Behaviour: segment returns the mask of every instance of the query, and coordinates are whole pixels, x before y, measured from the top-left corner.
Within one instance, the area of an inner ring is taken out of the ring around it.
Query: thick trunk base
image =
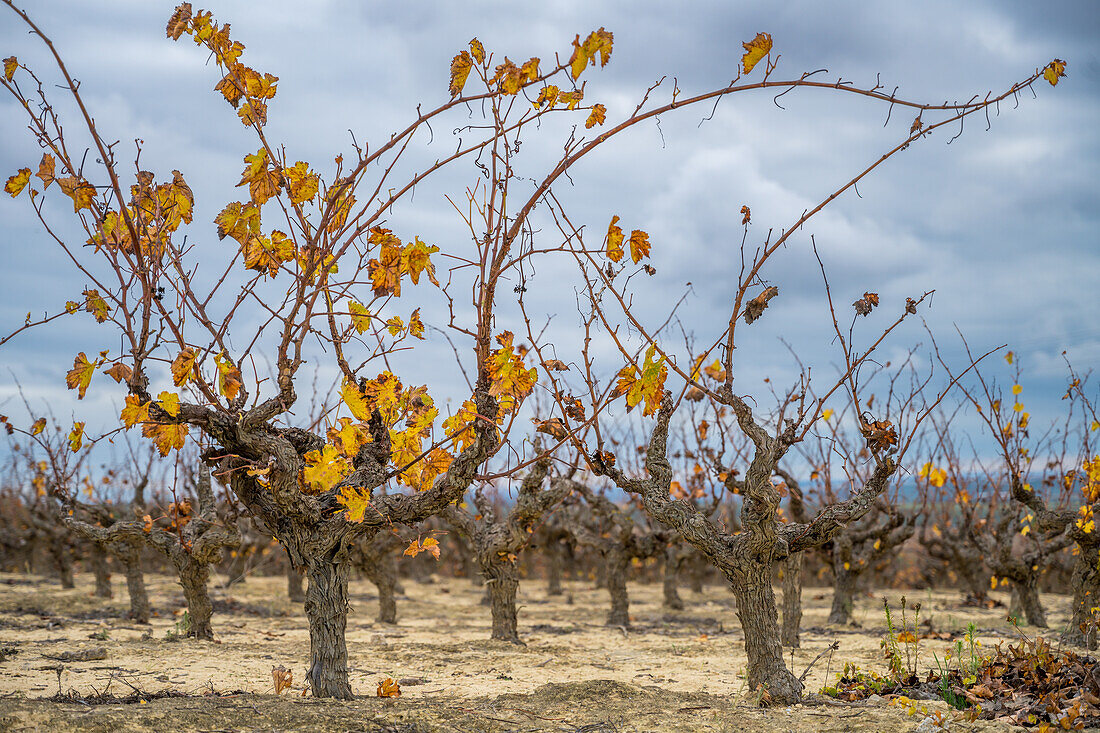
[[[563,547],[561,542],[550,542],[547,547],[547,595],[554,596],[563,594],[562,582],[563,564]]]
[[[376,587],[379,595],[379,613],[377,619],[380,623],[397,624],[395,592],[397,581],[397,569],[393,553],[383,552],[377,557],[375,562],[370,564],[363,568],[365,574]]]
[[[135,551],[123,558],[125,569],[127,587],[130,604],[130,618],[139,624],[148,624],[151,614],[150,606],[141,565],[140,553]]]
[[[739,567],[739,577],[733,578],[732,587],[738,602],[737,614],[743,629],[748,660],[746,675],[749,689],[760,696],[761,705],[791,705],[801,702],[803,685],[785,666],[773,590],[771,584],[771,563],[750,562]]]
[[[1012,581],[1012,598],[1009,615],[1018,619],[1024,617],[1029,625],[1044,628],[1048,627],[1044,610],[1041,604],[1035,579],[1020,582]]]
[[[1079,553],[1075,559],[1071,584],[1074,589],[1070,622],[1062,638],[1065,643],[1081,646],[1093,651],[1097,649],[1098,614],[1092,610],[1100,605],[1100,546],[1078,544]]]
[[[304,608],[309,624],[311,648],[311,661],[307,676],[314,697],[325,698],[349,699],[353,697],[348,676],[348,661],[346,643],[346,625],[348,605],[348,566],[329,557],[311,559],[307,569],[308,585],[305,596]]]
[[[97,543],[93,543],[90,549],[89,561],[91,569],[95,579],[95,586],[94,597],[109,599],[113,597],[113,590],[111,586],[111,577],[108,564],[108,556],[103,547]]]
[[[849,622],[854,607],[855,585],[856,577],[849,571],[842,569],[835,573],[834,592],[830,614],[827,620],[829,624],[845,625]]]
[[[187,557],[176,571],[187,603],[189,623],[186,634],[187,637],[203,640],[214,640],[211,620],[213,608],[208,592],[209,565]]]
[[[673,610],[680,610],[684,609],[684,603],[678,593],[677,578],[679,563],[676,557],[675,548],[669,548],[665,553],[663,573],[663,607]]]
[[[518,626],[516,602],[519,581],[517,568],[513,563],[496,561],[490,558],[482,567],[490,602],[492,621],[491,639],[517,644],[521,644],[518,634]]]
[[[610,596],[610,611],[606,622],[608,626],[621,627],[629,627],[629,601],[627,590],[628,558],[617,552],[606,554],[605,561],[601,566],[606,568],[605,578],[606,586]]]

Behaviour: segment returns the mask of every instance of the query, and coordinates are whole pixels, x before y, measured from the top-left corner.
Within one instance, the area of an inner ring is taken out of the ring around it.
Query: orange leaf
[[[78,389],[78,399],[83,399],[90,382],[92,376],[99,362],[89,362],[84,352],[80,352],[75,358],[73,368],[67,372],[66,379],[66,383],[69,389]]]
[[[110,367],[104,370],[104,372],[118,383],[129,380],[132,374],[132,369],[127,365],[121,362],[117,362]]]
[[[41,160],[38,173],[35,174],[44,183],[44,189],[48,189],[49,185],[55,180],[55,159],[48,153],[44,153]]]
[[[189,347],[184,347],[173,361],[170,368],[173,378],[173,382],[175,386],[183,386],[191,379],[194,374],[197,355],[195,351]]]
[[[218,379],[219,390],[221,394],[231,401],[235,399],[239,393],[242,384],[240,371],[230,360],[223,351],[215,359],[219,374]]]
[[[378,683],[377,692],[377,697],[388,698],[395,698],[400,696],[400,688],[397,682],[388,677]]]
[[[281,666],[272,666],[272,674],[275,694],[278,695],[290,688],[293,682],[293,674],[291,670],[287,669]]]
[[[602,104],[597,103],[593,106],[590,114],[585,124],[586,129],[589,129],[597,125],[603,125],[606,118],[606,107]]]

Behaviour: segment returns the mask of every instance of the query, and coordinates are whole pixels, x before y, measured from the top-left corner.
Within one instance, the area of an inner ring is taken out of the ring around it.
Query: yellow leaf
[[[401,241],[387,229],[377,227],[372,229],[367,242],[372,245],[380,245],[379,257],[368,261],[368,273],[371,280],[373,292],[377,296],[393,295],[397,297],[401,296],[402,248]]]
[[[85,311],[92,314],[97,322],[101,323],[107,320],[110,314],[110,310],[108,304],[96,289],[85,289],[82,294],[85,298]]]
[[[244,246],[251,237],[260,235],[261,220],[260,211],[253,203],[230,202],[216,217],[214,221],[217,226],[217,232],[219,240],[229,236]]]
[[[602,27],[597,31],[591,32],[582,45],[579,41],[579,35],[576,36],[573,42],[573,50],[569,63],[573,79],[576,80],[590,63],[595,63],[597,54],[600,60],[600,67],[605,66],[609,59],[612,51],[613,41],[613,34]]]
[[[590,114],[585,124],[586,129],[589,129],[597,125],[603,125],[606,118],[606,107],[602,104],[597,103],[593,106]]]
[[[152,439],[159,451],[161,456],[167,456],[172,449],[181,450],[184,446],[188,430],[187,424],[159,424],[147,422],[142,427],[143,436]]]
[[[483,44],[475,37],[469,42],[470,52],[474,60],[479,64],[485,63],[485,50]]]
[[[1009,364],[1013,364],[1014,358],[1014,351],[1007,351],[1004,357],[1005,361]]]
[[[310,170],[307,163],[298,161],[294,166],[283,170],[283,174],[290,185],[290,198],[293,204],[297,204],[312,200],[319,191],[319,176]]]
[[[386,326],[391,336],[398,336],[404,329],[403,321],[400,317],[395,315],[390,318],[386,321]]]
[[[246,155],[244,159],[247,165],[237,186],[248,185],[251,199],[256,206],[260,206],[277,194],[283,177],[279,171],[271,169],[268,164],[269,158],[266,148],[260,148],[256,154]]]
[[[305,454],[304,459],[307,465],[303,470],[303,479],[313,492],[322,493],[330,490],[338,484],[352,469],[351,465],[340,453],[335,446],[326,443],[321,451],[313,450]]]
[[[4,71],[5,79],[10,82],[13,78],[15,72],[19,66],[19,62],[15,56],[13,56],[3,59]]]
[[[178,387],[186,384],[193,377],[195,370],[195,365],[198,355],[191,347],[185,347],[176,357],[171,364],[171,370],[174,385]]]
[[[624,252],[623,244],[624,236],[622,228],[617,225],[619,218],[618,216],[613,216],[608,228],[606,250],[607,255],[610,260],[614,262],[618,262],[622,259]]]
[[[337,502],[346,509],[344,513],[346,521],[353,523],[361,523],[370,504],[371,492],[361,487],[342,486],[337,495]]]
[[[96,189],[88,182],[73,176],[56,179],[58,184],[63,192],[71,198],[74,204],[74,212],[78,212],[83,209],[90,209],[96,194]]]
[[[430,256],[439,251],[439,247],[426,244],[416,236],[413,242],[401,249],[400,263],[400,271],[408,274],[414,285],[418,284],[421,273],[426,272],[430,281],[438,288],[439,284],[435,276],[435,268],[430,260]]]
[[[1100,421],[1094,420],[1093,420],[1090,426],[1090,431],[1095,431],[1100,430]]]
[[[180,402],[178,394],[173,393],[166,391],[162,391],[158,396],[158,406],[173,417],[178,417],[180,409]]]
[[[349,381],[345,381],[342,386],[340,393],[341,399],[349,408],[354,416],[361,421],[365,422],[370,419],[371,413],[371,407],[360,390],[357,385]]]
[[[455,56],[451,62],[450,73],[450,81],[449,90],[452,97],[455,97],[461,94],[472,67],[472,59],[470,53],[464,50]]]
[[[1059,78],[1066,76],[1065,71],[1066,62],[1059,59],[1055,59],[1048,64],[1043,73],[1043,76],[1051,86],[1056,86],[1058,82]]]
[[[545,105],[552,109],[557,102],[560,92],[557,86],[553,85],[548,85],[541,90],[539,95],[533,105],[535,109],[540,109]]]
[[[506,412],[518,406],[519,402],[530,393],[537,381],[537,368],[526,369],[521,356],[517,353],[513,345],[514,334],[506,330],[495,338],[502,347],[491,352],[488,367],[491,381],[490,394],[499,398],[502,413]]]
[[[1021,394],[1022,390],[1022,386],[1018,384],[1014,384],[1012,388],[1012,394],[1017,395]]]
[[[9,178],[4,188],[5,192],[9,193],[12,197],[16,197],[26,186],[29,180],[32,171],[28,168],[22,168],[14,175]]]
[[[745,75],[750,73],[760,60],[764,58],[770,51],[772,47],[772,38],[770,34],[764,33],[758,33],[752,41],[743,43],[742,44],[746,52],[743,56],[742,63]]]
[[[435,538],[429,537],[422,540],[414,540],[405,550],[404,555],[412,557],[416,557],[421,552],[428,552],[434,556],[436,560],[440,560],[440,549],[438,541]]]
[[[242,386],[240,370],[235,366],[226,354],[223,352],[214,359],[218,369],[218,385],[220,393],[230,401],[234,400],[238,395]]]
[[[73,422],[73,426],[68,436],[68,440],[69,446],[72,452],[78,452],[82,446],[82,441],[85,423],[81,421]]]
[[[410,319],[408,325],[408,330],[411,335],[420,340],[424,340],[424,333],[425,327],[420,318],[420,309],[418,308],[410,315]]]
[[[84,352],[80,352],[75,358],[73,368],[67,372],[66,379],[66,383],[69,389],[78,389],[78,399],[83,399],[90,382],[92,376],[99,362],[89,362]]]
[[[827,420],[831,419],[832,415],[834,414],[834,410],[830,408],[826,408],[822,413],[823,419]]]
[[[667,376],[667,366],[663,356],[655,360],[656,347],[651,344],[645,355],[640,374],[634,365],[628,364],[619,372],[616,390],[618,394],[626,394],[628,412],[644,400],[643,416],[649,416],[658,410],[663,393],[665,380]]]
[[[352,325],[359,334],[365,333],[370,327],[370,314],[366,307],[356,301],[353,300],[349,302],[349,311],[351,315]]]
[[[629,240],[632,261],[636,264],[640,262],[644,257],[648,257],[650,252],[650,247],[649,236],[646,232],[639,230],[632,230]]]
[[[138,397],[133,395],[127,395],[125,398],[125,404],[120,416],[127,429],[138,423],[144,423],[149,421],[149,402],[143,405]]]
[[[31,435],[37,435],[41,433],[44,429],[46,425],[46,418],[38,418],[33,424],[31,430]]]

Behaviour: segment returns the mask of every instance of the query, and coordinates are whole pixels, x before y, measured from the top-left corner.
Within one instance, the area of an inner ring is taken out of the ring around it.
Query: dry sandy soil
[[[214,588],[216,643],[171,639],[184,604],[180,588],[167,576],[146,576],[157,615],[149,627],[126,621],[126,591],[117,575],[115,601],[91,598],[91,576],[79,576],[76,589],[64,591],[53,580],[0,573],[0,731],[293,731],[619,731],[916,731],[927,716],[884,704],[831,704],[813,697],[803,706],[760,710],[743,680],[744,646],[731,592],[715,585],[698,595],[682,589],[685,611],[664,611],[658,585],[630,585],[632,628],[606,628],[607,594],[585,582],[567,583],[567,596],[548,597],[541,582],[527,581],[520,588],[520,630],[525,647],[489,641],[489,609],[479,604],[482,591],[463,579],[440,579],[427,585],[407,580],[399,601],[396,627],[375,622],[376,598],[368,581],[352,582],[348,638],[352,687],[361,697],[349,702],[320,701],[303,695],[309,640],[302,609],[286,600],[284,579],[255,577],[229,590]],[[826,626],[830,590],[805,589],[802,648],[792,652],[790,663],[798,674],[835,639],[840,650],[821,659],[806,678],[809,691],[815,692],[847,662],[885,672],[879,644],[885,625],[880,594],[859,599],[854,616],[860,628]],[[938,631],[958,632],[973,620],[985,645],[1017,637],[999,609],[960,608],[956,592],[909,592]],[[136,697],[131,704],[47,701],[59,691],[85,696],[101,693]],[[1044,595],[1052,631],[1067,621],[1068,598]],[[279,664],[293,670],[293,688],[274,696],[271,669]],[[922,641],[920,669],[930,667],[934,650],[942,659],[948,640]],[[62,662],[56,656],[101,647],[107,657],[87,662]],[[376,684],[388,676],[401,681],[400,698],[376,698]],[[951,722],[949,730],[1005,730],[1006,724]],[[948,710],[943,703],[928,702],[927,711]],[[901,592],[885,593],[897,607]],[[167,691],[187,696],[155,697]]]

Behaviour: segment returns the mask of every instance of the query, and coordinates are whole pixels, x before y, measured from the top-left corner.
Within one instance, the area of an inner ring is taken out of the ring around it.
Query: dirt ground
[[[709,585],[701,595],[682,589],[685,611],[663,610],[659,585],[630,585],[632,628],[606,628],[607,594],[586,582],[566,583],[566,596],[548,597],[541,581],[523,581],[520,590],[520,631],[525,647],[489,641],[490,613],[479,602],[483,591],[466,580],[404,581],[396,626],[377,623],[375,589],[365,580],[352,581],[348,637],[352,687],[360,697],[350,702],[320,701],[303,695],[310,639],[301,607],[287,601],[284,578],[255,577],[226,591],[214,584],[216,643],[172,639],[184,604],[180,589],[170,576],[147,576],[151,600],[158,613],[149,627],[128,622],[125,587],[117,575],[114,601],[92,598],[91,575],[81,575],[74,590],[61,590],[55,580],[0,573],[0,731],[389,731],[400,733],[419,731],[892,731],[931,730],[928,714],[948,709],[942,702],[926,702],[926,713],[878,703],[842,704],[813,697],[803,706],[760,710],[744,681],[745,651],[732,594],[724,587]],[[825,622],[832,594],[828,589],[805,589],[802,647],[792,652],[789,664],[798,674],[835,639],[840,650],[824,656],[807,675],[807,690],[816,692],[848,662],[885,673],[879,643],[885,629],[882,594],[897,608],[902,592],[892,591],[858,599],[854,615],[858,627],[829,627]],[[1000,609],[960,608],[958,592],[909,592],[937,631],[960,632],[973,621],[983,646],[1018,637]],[[102,693],[133,698],[132,704],[44,701],[59,691],[86,696]],[[1068,597],[1043,596],[1053,633],[1067,621]],[[293,689],[275,697],[271,669],[279,664],[293,671]],[[948,640],[922,641],[920,670],[933,666],[933,651],[943,658]],[[401,682],[400,698],[378,699],[375,686],[388,676]],[[106,658],[80,662],[58,660],[65,652],[103,648]],[[951,722],[949,730],[1003,730],[1006,724]]]

